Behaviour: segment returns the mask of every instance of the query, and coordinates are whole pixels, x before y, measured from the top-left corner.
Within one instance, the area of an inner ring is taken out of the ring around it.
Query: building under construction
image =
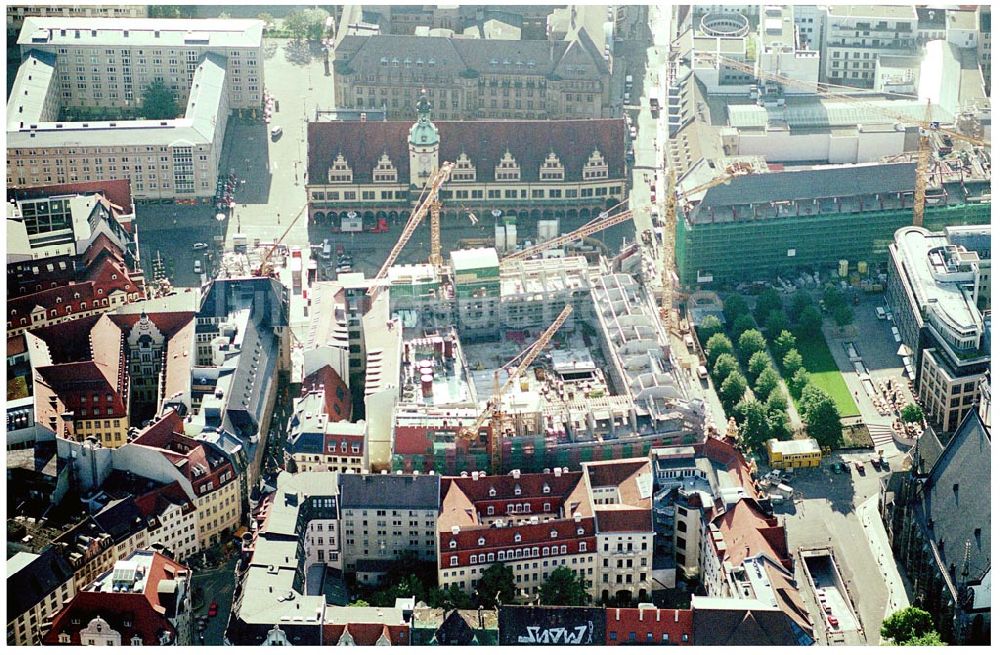
[[[556,466],[573,467],[583,461],[645,456],[651,447],[695,443],[704,435],[704,404],[699,392],[691,387],[689,373],[681,370],[672,352],[651,294],[631,276],[614,270],[606,259],[591,267],[582,256],[503,263],[492,249],[453,252],[439,279],[413,266],[394,267],[390,274],[391,313],[405,324],[399,397],[394,409],[392,469],[450,474],[491,468],[490,442],[494,425],[474,426],[484,401],[509,377],[511,365],[566,306],[572,307],[572,318],[566,321],[518,379],[513,380],[498,404],[505,417],[501,453],[501,470],[539,471]],[[464,438],[461,429],[483,427],[474,438]]]
[[[679,184],[676,259],[681,283],[686,286],[767,278],[794,272],[836,266],[840,260],[847,260],[852,268],[865,261],[869,266],[885,264],[895,231],[913,223],[915,164],[912,160],[841,166],[772,167],[739,177],[689,197],[683,192],[719,175],[719,165],[705,161],[691,170]],[[948,159],[934,160],[927,190],[924,226],[936,232],[947,226],[990,223],[990,163],[988,153],[979,148],[957,151]]]

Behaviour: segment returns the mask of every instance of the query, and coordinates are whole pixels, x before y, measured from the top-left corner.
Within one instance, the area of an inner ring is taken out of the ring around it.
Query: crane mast
[[[539,337],[523,355],[519,365],[502,386],[494,384],[494,392],[486,407],[480,414],[472,425],[461,429],[458,433],[459,439],[474,440],[478,437],[478,433],[488,420],[491,421],[489,444],[491,467],[493,474],[502,474],[502,451],[503,437],[502,433],[504,416],[501,406],[502,398],[520,378],[520,377],[549,343],[554,335],[563,325],[573,311],[572,305],[567,304],[551,325],[543,331]]]
[[[674,253],[676,229],[676,173],[674,168],[670,166],[668,174],[666,205],[664,215],[664,223],[662,241],[663,259],[661,277],[661,318],[668,334],[675,330],[672,307],[673,303],[673,270],[675,262]]]
[[[437,198],[440,188],[448,178],[455,164],[445,161],[429,178],[422,193],[418,206],[407,222],[397,242],[393,247],[374,279],[376,283],[370,287],[367,295],[373,301],[381,290],[381,283],[387,278],[389,270],[396,260],[420,223],[437,202]],[[438,204],[436,236],[432,224],[432,257],[435,252],[440,260],[440,208]]]
[[[928,128],[920,128],[920,134],[917,157],[916,180],[914,190],[913,225],[919,227],[923,226],[926,201],[926,189],[930,164],[931,151],[930,134]],[[930,125],[932,116],[930,100],[928,100],[925,115],[925,123]]]

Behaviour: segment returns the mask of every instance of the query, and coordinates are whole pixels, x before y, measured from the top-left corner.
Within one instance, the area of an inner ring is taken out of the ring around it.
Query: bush
[[[738,341],[738,347],[741,357],[744,362],[749,362],[749,359],[756,353],[766,350],[766,341],[760,331],[755,329],[751,329],[740,334]]]
[[[784,354],[782,361],[782,366],[786,373],[791,374],[803,367],[803,358],[797,349],[793,348]]]
[[[909,423],[922,423],[924,419],[924,414],[921,408],[917,404],[911,403],[902,408],[900,414],[902,421]]]

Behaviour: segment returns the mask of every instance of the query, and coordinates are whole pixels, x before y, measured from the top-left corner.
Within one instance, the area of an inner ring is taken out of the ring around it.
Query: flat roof
[[[451,251],[451,255],[453,266],[456,271],[461,270],[465,270],[487,268],[499,268],[499,258],[495,248],[475,248],[473,249],[457,250]]]
[[[180,19],[27,17],[16,43],[23,46],[40,45],[75,46],[79,47],[132,45],[137,46],[160,46],[168,48],[187,47],[260,47],[262,43],[264,22],[254,19],[245,20],[231,19]]]
[[[772,439],[768,441],[768,447],[773,451],[785,454],[803,454],[821,451],[818,442],[814,439],[796,439],[785,441],[780,441],[776,439]]]
[[[191,146],[215,142],[218,110],[226,89],[226,58],[209,52],[201,58],[193,77],[186,112],[182,118],[170,120],[58,122],[34,123],[13,118],[8,121],[7,148],[34,148],[101,147],[114,145]],[[18,87],[16,81],[11,97],[24,91],[44,94],[43,89]],[[40,107],[41,99],[33,99],[31,104]],[[25,61],[22,68],[31,62]]]
[[[36,123],[40,121],[46,98],[55,74],[56,58],[53,54],[32,50],[27,54],[18,70],[7,106],[7,130],[16,129],[19,123]]]
[[[830,16],[836,16],[860,18],[905,19],[917,19],[915,7],[911,5],[880,5],[828,5],[827,10]]]

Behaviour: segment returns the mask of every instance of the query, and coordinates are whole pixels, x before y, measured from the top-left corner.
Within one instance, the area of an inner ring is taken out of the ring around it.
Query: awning
[[[909,356],[913,355],[911,350],[905,343],[900,345],[899,349],[897,351],[897,355],[901,357]]]

